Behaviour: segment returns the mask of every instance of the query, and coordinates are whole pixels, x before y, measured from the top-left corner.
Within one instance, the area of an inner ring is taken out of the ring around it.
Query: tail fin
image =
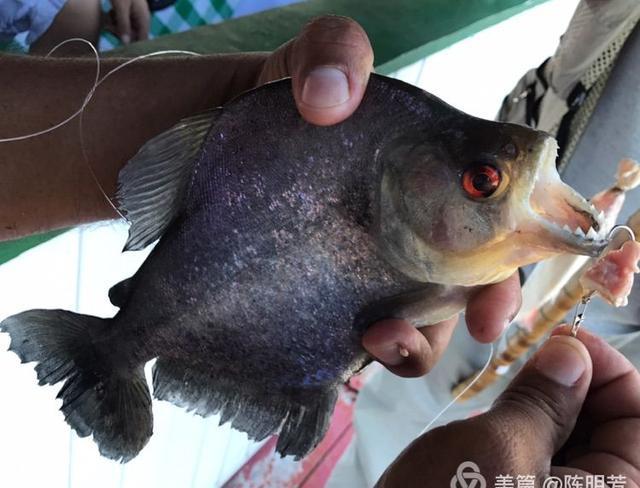
[[[145,445],[152,434],[151,398],[144,374],[143,366],[134,371],[114,370],[108,357],[96,347],[93,338],[100,337],[109,324],[109,320],[60,310],[31,310],[8,318],[0,323],[0,331],[7,332],[11,338],[10,350],[14,351],[23,362],[38,362],[35,368],[40,385],[65,382],[58,395],[63,401],[61,409],[72,428],[82,437],[92,435],[102,455],[125,463],[134,458]]]

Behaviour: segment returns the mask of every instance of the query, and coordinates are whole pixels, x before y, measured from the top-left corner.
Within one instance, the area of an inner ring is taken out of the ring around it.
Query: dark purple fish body
[[[66,419],[80,435],[93,434],[102,454],[127,462],[144,446],[152,432],[150,396],[143,372],[144,364],[155,357],[153,395],[205,415],[217,413],[256,440],[279,432],[278,452],[302,457],[323,437],[337,396],[337,387],[370,361],[361,345],[362,332],[372,321],[386,317],[402,317],[420,326],[450,317],[464,307],[468,288],[467,278],[439,280],[454,242],[433,231],[423,235],[411,231],[414,213],[449,229],[460,226],[459,236],[500,234],[506,196],[477,209],[459,195],[460,177],[471,162],[518,160],[540,144],[543,136],[528,129],[471,118],[421,90],[396,81],[373,75],[361,106],[350,119],[333,127],[316,127],[300,119],[286,79],[245,94],[222,109],[197,117],[149,142],[121,173],[120,203],[132,224],[128,249],[142,248],[160,236],[160,240],[136,275],[112,289],[109,296],[121,310],[110,320],[57,311],[28,311],[5,320],[0,327],[12,335],[12,349],[25,361],[38,361],[37,372],[42,384],[66,380],[60,394]],[[443,218],[449,205],[468,205],[469,222],[451,222]],[[470,254],[463,248],[460,260]]]
[[[198,411],[204,415],[220,410],[231,419],[241,408],[250,408],[256,418],[239,418],[235,425],[268,423],[267,434],[276,432],[285,418],[312,424],[305,438],[296,430],[282,450],[300,455],[314,446],[333,409],[337,387],[368,362],[360,342],[365,323],[355,319],[371,303],[425,286],[399,273],[380,256],[370,230],[375,223],[371,206],[375,198],[380,163],[379,152],[391,134],[406,130],[406,126],[384,123],[382,110],[388,103],[364,103],[357,116],[338,126],[323,128],[311,126],[298,117],[289,89],[281,84],[268,87],[274,96],[247,96],[231,114],[222,113],[205,141],[187,196],[184,211],[168,230],[133,280],[133,292],[114,322],[113,338],[124,357],[144,362],[158,356],[157,367],[192,376],[197,383],[204,378],[203,391],[180,397],[179,404],[195,407],[201,395],[235,400],[229,404],[215,401]],[[258,144],[247,141],[247,133],[261,134]]]

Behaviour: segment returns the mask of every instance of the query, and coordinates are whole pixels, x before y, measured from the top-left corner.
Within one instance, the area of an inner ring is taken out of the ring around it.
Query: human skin
[[[60,43],[71,38],[83,38],[97,46],[101,28],[106,28],[116,34],[124,44],[148,38],[150,23],[150,12],[146,0],[111,0],[112,9],[109,16],[103,16],[100,0],[66,0],[65,4],[46,31],[30,46],[30,54],[46,55]],[[80,44],[67,45],[63,52],[69,55],[86,54],[86,49]]]
[[[488,412],[470,419],[451,423],[420,436],[396,458],[377,483],[377,488],[449,486],[458,466],[465,461],[474,461],[490,487],[498,475],[512,475],[514,480],[517,475],[535,475],[536,486],[541,486],[547,477],[582,476],[597,475],[605,478],[612,475],[626,477],[626,488],[638,488],[640,481],[640,373],[623,355],[600,338],[581,330],[576,339],[571,337],[569,326],[563,326],[554,331],[551,337],[524,367]],[[590,483],[583,479],[581,486],[595,486],[593,477]]]
[[[83,137],[87,160],[83,156],[78,119],[44,135],[17,142],[0,143],[0,240],[9,240],[35,233],[116,218],[117,214],[103,194],[114,196],[118,172],[146,141],[172,126],[180,119],[223,104],[240,93],[265,82],[288,76],[292,77],[294,97],[301,114],[309,122],[320,125],[331,125],[346,119],[360,104],[373,63],[373,53],[365,31],[353,20],[327,15],[305,25],[299,36],[272,53],[150,58],[131,64],[109,78],[99,87],[83,115]],[[77,110],[92,87],[96,63],[91,59],[48,59],[32,57],[0,56],[0,108],[0,139],[31,133],[53,126]],[[363,337],[363,346],[391,371],[402,376],[420,376],[429,371],[445,350],[457,321],[455,317],[444,322],[417,329],[402,320],[388,319],[372,325]],[[482,343],[494,341],[517,312],[520,302],[519,283],[515,275],[503,282],[483,288],[467,304],[466,319],[471,335]],[[100,72],[105,73],[123,63],[123,59],[102,59]]]

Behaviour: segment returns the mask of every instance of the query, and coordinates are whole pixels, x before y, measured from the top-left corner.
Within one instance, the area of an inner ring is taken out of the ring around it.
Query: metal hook
[[[623,225],[617,225],[613,227],[609,233],[608,238],[609,241],[613,240],[613,239],[618,232],[619,231],[623,230],[627,232],[629,234],[630,240],[636,240],[636,237],[634,232],[629,226]]]
[[[592,297],[594,292],[592,291],[582,297],[581,301],[576,306],[575,314],[573,320],[570,333],[571,332],[572,337],[576,337],[581,326],[584,320],[586,309]]]
[[[595,291],[592,291],[582,297],[581,301],[577,304],[571,328],[571,335],[576,337],[579,330],[584,320],[586,309]],[[616,225],[610,230],[608,237],[609,242],[613,241],[617,234],[621,231],[626,231],[630,240],[637,240],[634,232],[628,225]]]

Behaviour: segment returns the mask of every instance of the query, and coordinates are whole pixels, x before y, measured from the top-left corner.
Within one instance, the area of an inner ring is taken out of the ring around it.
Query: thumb
[[[525,366],[495,403],[488,415],[506,438],[514,443],[517,464],[538,470],[548,470],[550,459],[565,443],[573,429],[590,385],[592,374],[592,362],[586,347],[576,338],[565,335],[555,335],[549,339]]]
[[[308,24],[293,44],[290,63],[294,95],[298,108],[305,119],[317,125],[331,125],[339,122],[350,116],[357,107],[362,99],[373,64],[373,53],[367,35],[359,24],[348,18],[333,16],[324,16],[316,19]]]

